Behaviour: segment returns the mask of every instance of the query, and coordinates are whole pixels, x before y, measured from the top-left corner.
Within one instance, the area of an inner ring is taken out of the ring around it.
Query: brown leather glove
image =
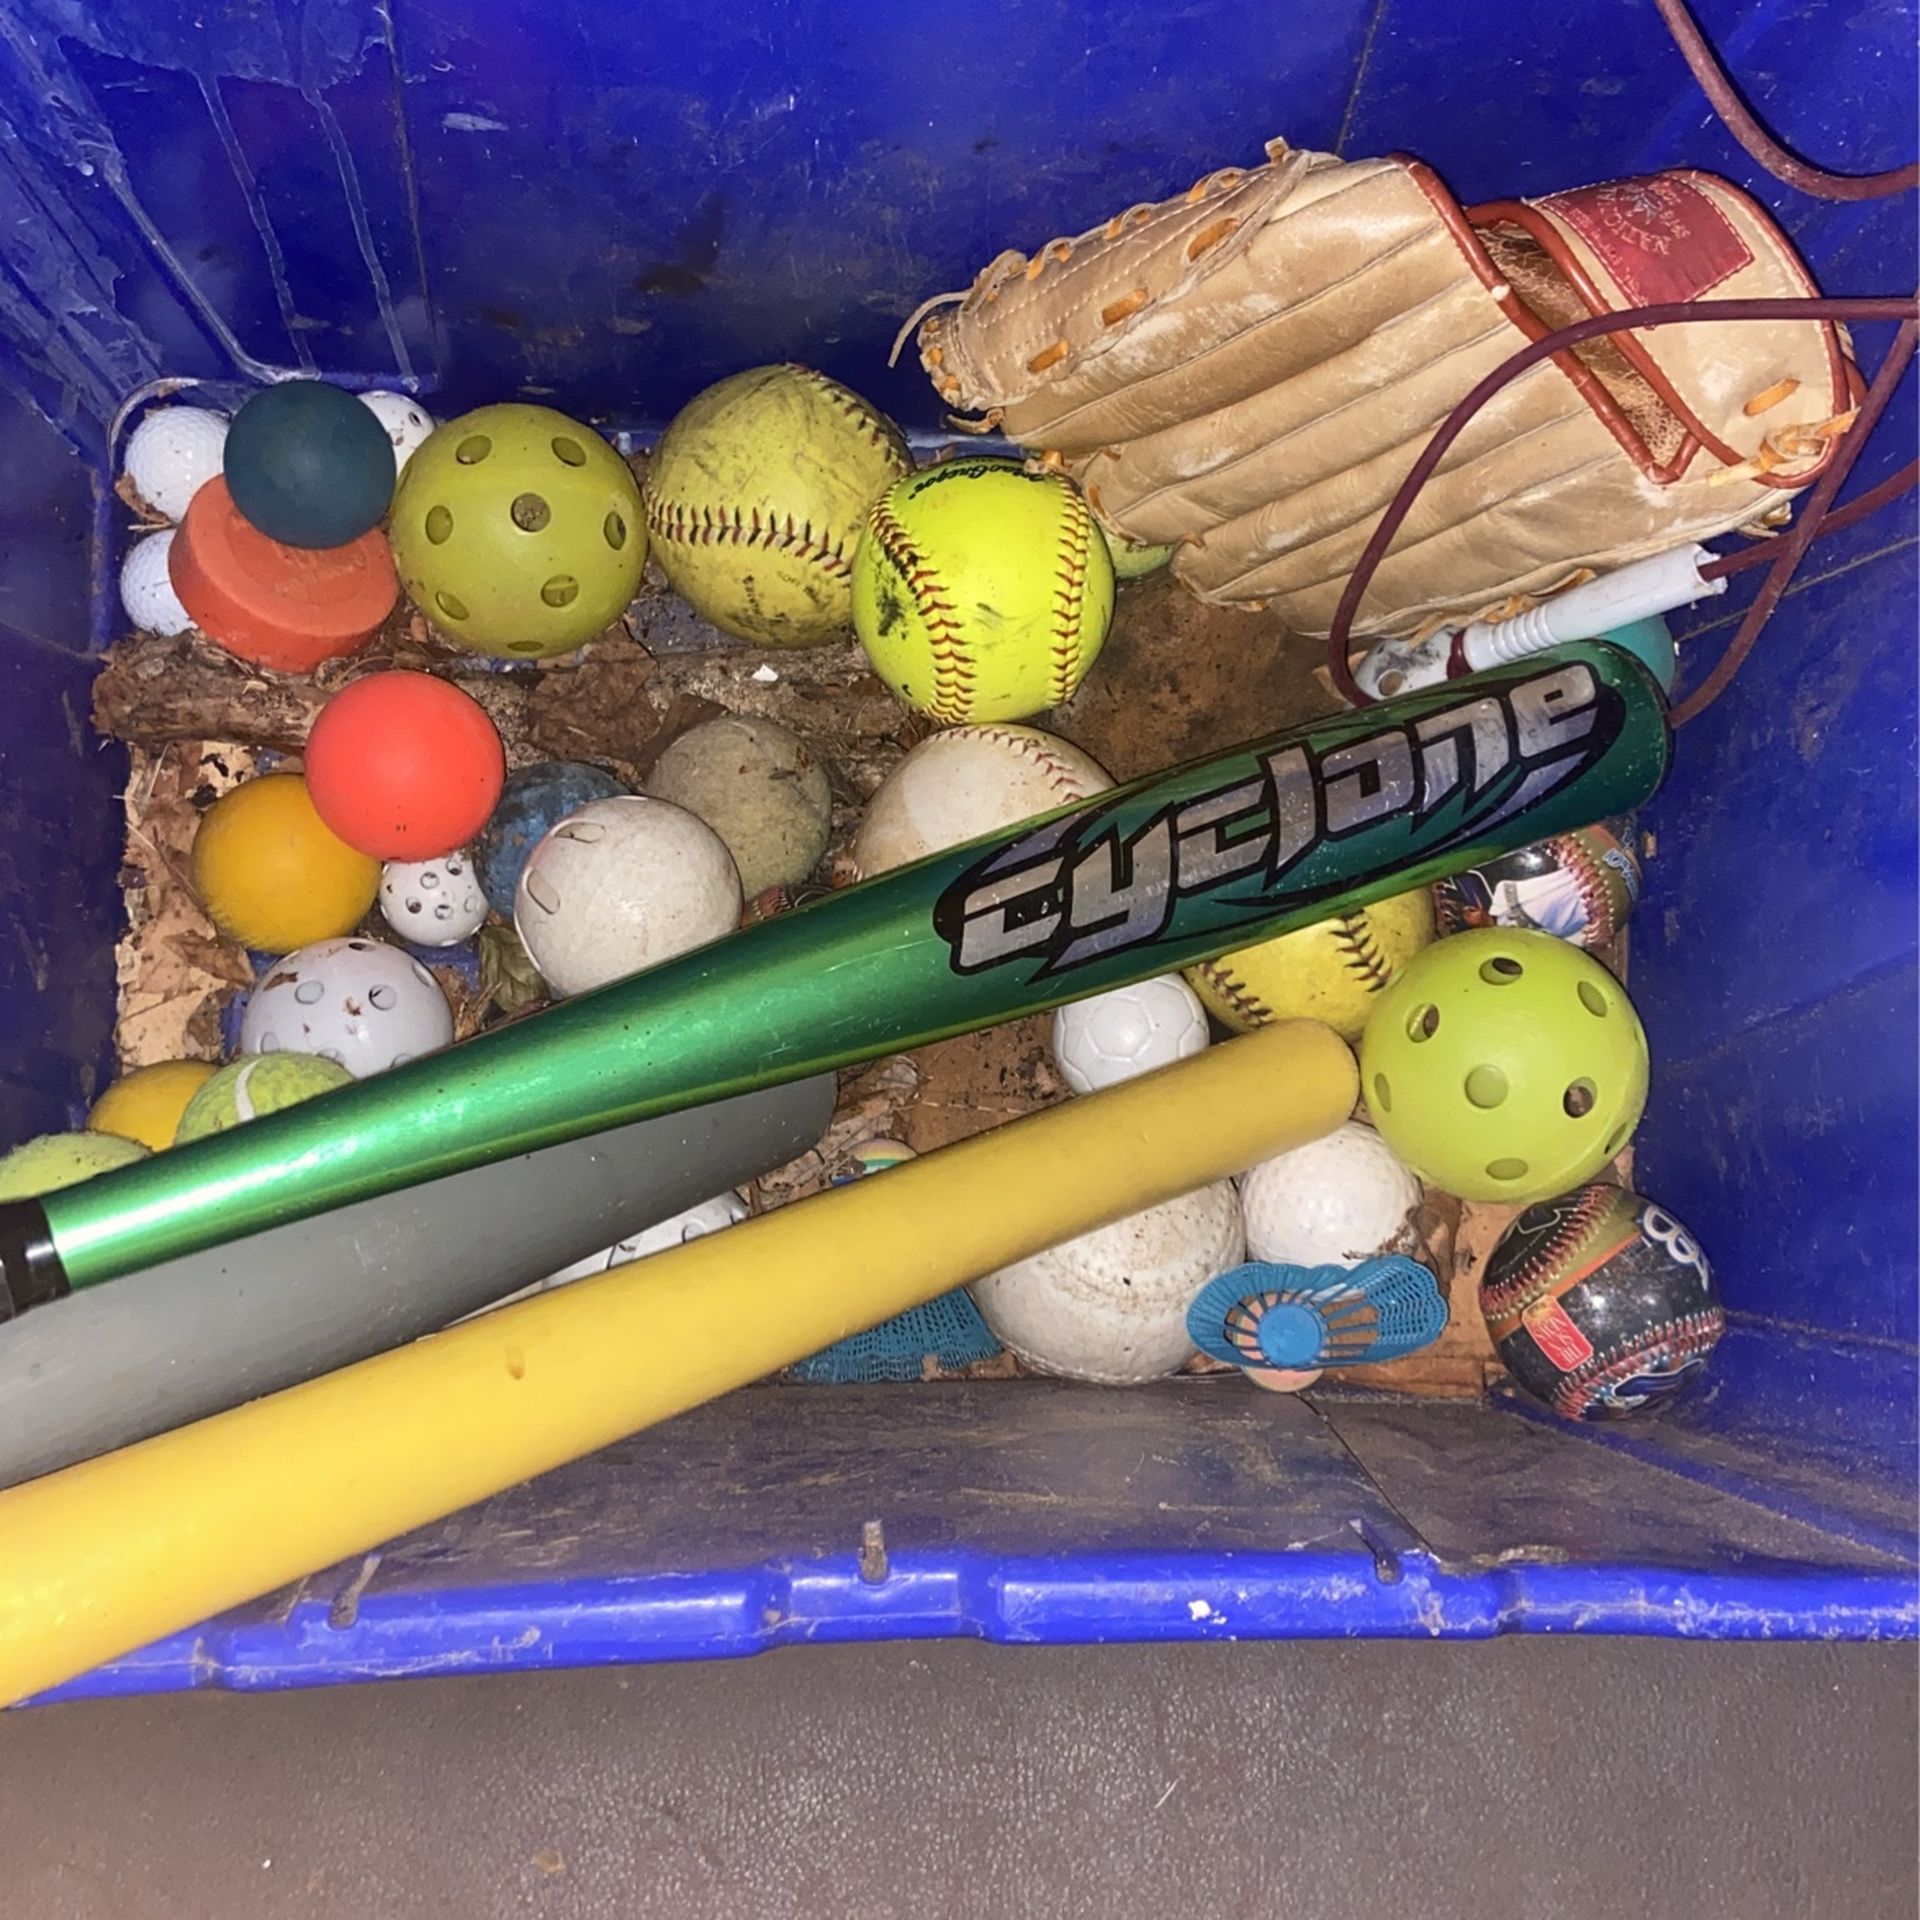
[[[1818,290],[1766,212],[1728,182],[1687,170],[1463,211],[1424,164],[1402,157],[1349,162],[1272,143],[1266,165],[1211,174],[1175,200],[1132,208],[1087,234],[991,262],[954,310],[919,326],[920,357],[942,396],[1077,479],[1106,529],[1138,543],[1178,542],[1174,571],[1206,601],[1270,604],[1298,632],[1323,635],[1366,537],[1433,431],[1479,379],[1533,338],[1585,316],[1675,299],[1802,296]],[[1736,527],[1778,523],[1790,492],[1817,477],[1861,390],[1843,329],[1799,322],[1674,326],[1594,340],[1508,383],[1450,450],[1371,585],[1354,633],[1398,634]]]

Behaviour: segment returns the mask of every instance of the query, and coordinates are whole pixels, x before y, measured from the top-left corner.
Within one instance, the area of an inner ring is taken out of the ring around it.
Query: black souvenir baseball
[[[1481,1303],[1490,1335],[1516,1384],[1555,1412],[1573,1419],[1611,1419],[1668,1401],[1699,1376],[1724,1329],[1725,1317],[1709,1264],[1686,1229],[1656,1205],[1626,1189],[1595,1181],[1523,1211],[1495,1246],[1481,1285]]]

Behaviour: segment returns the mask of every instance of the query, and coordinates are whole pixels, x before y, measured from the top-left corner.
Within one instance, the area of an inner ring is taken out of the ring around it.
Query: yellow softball
[[[852,557],[869,507],[886,486],[912,466],[906,443],[891,421],[841,384],[798,364],[753,368],[707,387],[674,417],[649,464],[643,490],[652,549],[673,587],[709,622],[755,645],[812,647],[844,636],[852,621]]]
[[[1308,1018],[1331,1026],[1351,1043],[1358,1040],[1377,999],[1403,967],[1435,938],[1432,895],[1425,887],[1394,895],[1188,969],[1186,977],[1211,1010],[1238,1033],[1290,1016]]]
[[[968,456],[923,469],[893,484],[874,504],[854,559],[853,610],[855,629],[876,671],[903,702],[948,724],[1019,720],[1058,705],[1073,693],[1101,651],[1113,609],[1114,573],[1107,547],[1076,488],[1063,479],[1010,460]]]

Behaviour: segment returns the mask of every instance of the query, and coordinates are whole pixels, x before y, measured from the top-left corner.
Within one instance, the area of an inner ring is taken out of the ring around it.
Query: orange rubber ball
[[[376,859],[418,861],[437,858],[469,844],[487,822],[499,799],[505,775],[504,749],[485,709],[459,688],[426,673],[395,670],[371,674],[346,686],[326,704],[310,730],[305,755],[305,777],[321,819],[345,842]]]

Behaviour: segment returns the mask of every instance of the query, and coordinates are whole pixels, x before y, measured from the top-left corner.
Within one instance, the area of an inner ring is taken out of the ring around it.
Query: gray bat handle
[[[614,1129],[369,1200],[157,1265],[131,1285],[86,1288],[0,1327],[0,1486],[10,1485],[233,1407],[432,1332],[547,1275],[795,1157],[815,1143],[831,1119],[836,1080],[824,1074]]]

